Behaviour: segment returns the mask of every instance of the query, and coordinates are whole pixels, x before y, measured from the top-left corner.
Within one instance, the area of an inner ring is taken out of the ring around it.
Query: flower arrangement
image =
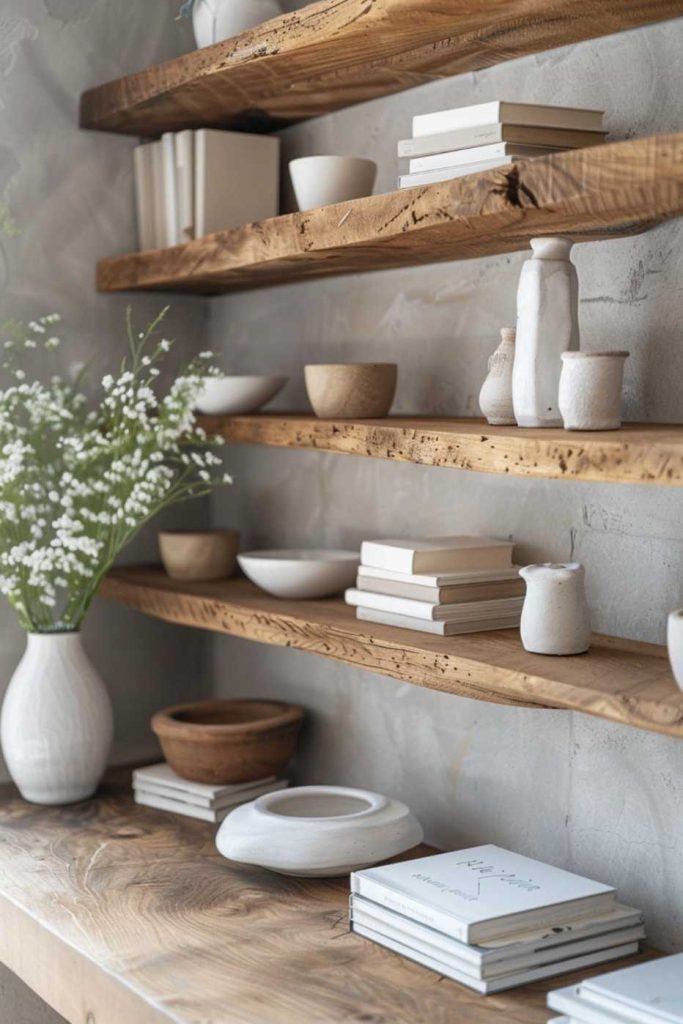
[[[130,351],[117,376],[104,376],[100,404],[92,411],[79,385],[54,376],[48,383],[28,382],[21,361],[32,350],[50,350],[61,344],[54,332],[59,317],[45,316],[26,325],[14,322],[5,328],[3,365],[14,379],[0,394],[0,591],[7,596],[25,629],[34,634],[78,630],[102,580],[120,552],[152,517],[170,505],[206,494],[231,478],[217,470],[222,461],[211,449],[223,441],[209,437],[195,422],[194,407],[204,377],[216,372],[210,367],[211,352],[203,352],[178,375],[165,392],[158,395],[160,367],[173,342],[156,336],[166,309],[141,334],[134,331],[129,309],[126,326]]]

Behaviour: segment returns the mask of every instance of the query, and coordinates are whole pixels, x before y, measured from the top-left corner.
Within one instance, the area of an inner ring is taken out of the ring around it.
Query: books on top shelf
[[[488,845],[354,872],[351,877],[350,921],[353,931],[484,994],[496,992],[632,954],[645,934],[641,912],[615,902],[615,889],[492,845]]]
[[[218,824],[237,805],[251,801],[264,794],[286,788],[289,783],[287,779],[278,779],[273,776],[250,782],[230,785],[215,785],[199,783],[184,779],[175,773],[169,765],[164,762],[135,770],[133,774],[134,799],[136,803],[153,808],[172,812]]]
[[[565,1015],[567,1021],[579,1024],[683,1024],[683,952],[593,977],[581,983],[550,992],[547,999],[549,1007]]]
[[[416,116],[413,120],[413,137],[398,142],[398,157],[409,160],[408,173],[399,175],[399,189],[434,183],[513,163],[519,159],[533,157],[569,149],[599,144],[604,141],[603,112],[585,109],[494,101],[477,105]]]
[[[166,132],[159,141],[143,143],[135,148],[133,158],[139,245],[142,250],[172,246],[215,232],[274,216],[278,213],[279,171],[279,139],[272,136],[209,129]]]
[[[456,535],[456,536],[421,539],[395,539],[363,542],[361,546],[361,565],[405,573],[453,572],[480,569],[509,569],[511,565],[512,542],[476,536]]]

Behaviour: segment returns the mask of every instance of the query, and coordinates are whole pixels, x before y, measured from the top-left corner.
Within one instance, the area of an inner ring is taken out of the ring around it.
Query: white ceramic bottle
[[[578,280],[575,268],[568,258],[573,242],[563,236],[531,239],[533,255],[524,265],[520,278],[517,296],[517,327],[512,384],[514,415],[519,427],[549,427],[563,425],[558,403],[558,394],[563,352],[577,350],[579,346],[578,307]]]
[[[193,28],[197,47],[202,48],[232,37],[272,18],[279,16],[282,12],[282,8],[278,0],[195,0],[193,11]]]
[[[589,613],[585,592],[585,569],[580,563],[555,564],[547,563],[526,566],[519,571],[526,583],[527,589],[521,617],[520,632],[523,646],[528,652],[549,655],[573,655],[585,652],[590,646],[591,630]]]
[[[506,327],[501,329],[501,342],[488,361],[489,372],[482,386],[479,396],[479,404],[482,413],[490,425],[515,425],[515,420],[512,399],[512,376],[515,348],[515,328]]]

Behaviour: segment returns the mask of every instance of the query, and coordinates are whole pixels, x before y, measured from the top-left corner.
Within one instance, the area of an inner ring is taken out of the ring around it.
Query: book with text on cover
[[[415,539],[389,539],[363,542],[361,548],[361,565],[409,573],[439,572],[484,569],[510,568],[513,543],[492,538],[464,535],[446,537]]]

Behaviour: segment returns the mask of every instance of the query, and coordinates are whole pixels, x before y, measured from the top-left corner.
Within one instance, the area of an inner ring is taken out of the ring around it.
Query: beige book
[[[433,587],[380,579],[365,575],[361,572],[358,576],[356,585],[358,590],[439,604],[452,604],[475,601],[484,601],[493,599],[517,597],[525,594],[525,585],[522,579],[487,583],[473,583],[456,586]]]
[[[219,231],[237,227],[277,215],[279,192],[279,141],[277,137],[237,132],[200,129],[195,132],[195,234],[197,238]]]

